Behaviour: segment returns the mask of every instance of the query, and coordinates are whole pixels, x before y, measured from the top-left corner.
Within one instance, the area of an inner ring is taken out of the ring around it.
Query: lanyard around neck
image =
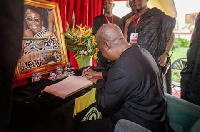
[[[134,17],[133,22],[133,23],[136,29],[138,25],[141,18],[141,15],[140,15],[137,20],[136,22]],[[131,16],[132,18],[132,13]],[[134,16],[135,18],[135,15]]]
[[[113,25],[114,20],[114,16],[112,14],[112,22],[110,22],[106,15],[104,15],[107,22],[108,23],[112,23]]]

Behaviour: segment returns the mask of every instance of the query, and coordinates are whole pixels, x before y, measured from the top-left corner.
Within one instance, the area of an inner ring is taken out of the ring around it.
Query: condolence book
[[[85,77],[77,76],[70,76],[65,79],[55,84],[45,87],[44,91],[52,94],[59,97],[63,98],[63,99],[79,91],[92,85],[93,84],[92,81],[87,80]]]

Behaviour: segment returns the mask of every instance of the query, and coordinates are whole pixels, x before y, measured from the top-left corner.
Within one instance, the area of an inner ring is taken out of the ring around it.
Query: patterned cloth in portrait
[[[42,66],[46,64],[50,64],[53,62],[57,62],[61,61],[61,58],[60,47],[57,39],[56,36],[47,29],[44,27],[42,27],[42,30],[36,34],[35,33],[34,38],[46,38],[43,40],[26,40],[25,44],[24,45],[24,50],[23,54],[21,58],[21,67],[22,71]]]

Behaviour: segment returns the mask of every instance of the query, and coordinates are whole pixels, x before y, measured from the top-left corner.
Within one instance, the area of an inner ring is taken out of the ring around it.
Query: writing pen
[[[87,66],[86,71],[89,71],[90,67],[88,67]],[[86,76],[87,75],[82,75],[82,77]]]
[[[89,71],[90,67],[87,67],[86,71]]]

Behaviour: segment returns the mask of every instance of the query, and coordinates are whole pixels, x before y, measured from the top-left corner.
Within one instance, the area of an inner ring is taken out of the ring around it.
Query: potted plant
[[[65,39],[65,43],[67,48],[68,49],[72,51],[76,53],[75,54],[74,57],[76,58],[79,68],[81,68],[89,65],[92,58],[97,58],[97,54],[98,50],[96,42],[95,37],[96,36],[92,35],[92,28],[86,26],[78,25],[77,25],[75,29],[74,26],[70,30],[67,26],[67,30],[65,34],[64,32]]]

